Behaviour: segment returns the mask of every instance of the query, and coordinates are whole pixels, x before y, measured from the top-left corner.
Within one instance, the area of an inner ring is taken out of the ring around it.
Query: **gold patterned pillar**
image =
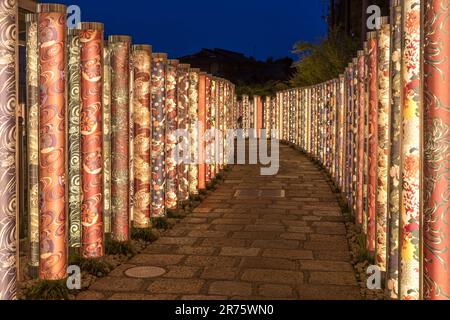
[[[33,270],[39,267],[39,90],[38,67],[38,47],[37,24],[37,16],[34,14],[26,14],[27,46],[27,104],[28,126],[28,198],[29,224],[30,250],[29,263]]]

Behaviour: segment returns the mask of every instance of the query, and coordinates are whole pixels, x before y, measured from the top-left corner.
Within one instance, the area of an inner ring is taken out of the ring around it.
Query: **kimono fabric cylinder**
[[[368,76],[369,104],[369,150],[368,154],[369,164],[369,171],[368,175],[369,179],[368,184],[368,214],[367,249],[371,252],[375,252],[376,212],[376,197],[377,175],[377,140],[378,136],[377,129],[377,120],[378,116],[377,112],[378,104],[377,61],[378,57],[377,36],[377,32],[372,32],[368,34],[369,42],[369,72]]]
[[[40,155],[39,162],[40,170],[39,175],[40,209],[40,279],[45,280],[63,280],[67,274],[68,254],[67,250],[66,187],[66,73],[66,7],[58,4],[37,4],[38,20],[40,93],[39,122],[40,133],[39,150]]]
[[[420,227],[421,211],[420,207],[421,189],[421,154],[422,140],[421,133],[422,125],[421,121],[422,111],[421,101],[422,97],[421,88],[422,84],[421,61],[421,8],[422,0],[404,0],[403,5],[403,28],[402,67],[403,79],[402,88],[403,92],[402,113],[402,143],[401,160],[402,192],[400,200],[400,223],[401,227],[400,238],[401,253],[400,258],[400,300],[415,300],[420,298]]]
[[[388,179],[388,200],[389,204],[388,209],[388,235],[389,233],[388,241],[386,287],[391,299],[398,299],[399,255],[399,210],[400,188],[400,157],[401,113],[401,47],[402,11],[401,0],[395,0],[391,12],[391,64],[390,68],[391,86],[390,92],[391,100],[391,112],[389,139],[390,143],[389,160],[388,166],[389,170]]]
[[[213,146],[212,142],[211,127],[211,115],[212,117],[211,110],[211,92],[212,76],[208,74],[206,77],[206,86],[205,84],[206,92],[206,124],[205,128],[206,132],[205,141],[205,156],[206,174],[205,181],[206,179],[206,184],[210,184],[212,179],[211,152],[212,146]],[[237,104],[236,107],[237,110]]]
[[[202,190],[206,189],[206,175],[205,152],[205,139],[206,117],[206,74],[202,72],[199,75],[199,93],[198,116],[198,125],[199,129],[198,136],[198,156],[199,160],[198,171],[199,169],[198,178],[198,189]]]
[[[151,191],[151,211],[152,217],[162,217],[166,215],[165,192],[166,179],[165,164],[166,160],[165,153],[165,124],[166,118],[165,101],[166,97],[165,80],[167,57],[166,53],[154,53],[152,56],[152,72],[151,76],[152,82],[151,92],[152,130],[152,145],[151,168],[152,172]]]
[[[176,210],[178,205],[178,199],[177,194],[178,186],[177,163],[176,151],[177,141],[176,131],[178,127],[177,120],[177,67],[180,61],[176,60],[168,60],[166,68],[166,105],[165,109],[166,113],[166,174],[167,178],[166,183],[166,205],[168,210]]]
[[[81,151],[82,177],[81,184],[82,188],[82,247],[81,254],[82,258],[101,258],[104,254],[103,198],[103,136],[102,129],[103,107],[103,24],[94,22],[82,23],[80,36],[81,52],[80,64],[81,68],[81,78],[80,82],[81,96],[81,138],[80,147]]]
[[[386,271],[386,266],[387,246],[386,248],[387,236],[388,192],[387,190],[388,186],[388,164],[389,142],[390,100],[390,56],[390,27],[387,16],[381,19],[382,25],[378,35],[378,93],[377,144],[377,179],[376,202],[376,262],[381,271]]]
[[[423,270],[424,274],[424,282],[423,298],[429,300],[450,300],[450,215],[449,205],[450,163],[450,70],[450,43],[448,39],[450,31],[450,23],[448,19],[450,12],[450,2],[441,0],[426,0],[425,5],[424,20],[424,96],[424,192],[423,196],[424,204],[423,222],[424,244]]]
[[[39,268],[39,90],[38,67],[38,48],[37,25],[37,16],[34,14],[26,14],[27,60],[27,103],[28,125],[28,200],[29,222],[30,254],[29,263],[32,268]]]
[[[180,136],[177,145],[177,155],[179,159],[178,166],[178,202],[187,202],[189,199],[189,184],[188,177],[189,165],[180,159],[186,159],[188,154],[190,156],[188,131],[189,125],[189,118],[188,114],[189,108],[189,98],[188,94],[189,90],[189,70],[190,66],[186,64],[179,64],[177,70],[177,126],[180,131],[183,130],[186,134]]]
[[[217,142],[216,140],[217,120],[217,94],[216,96],[217,88],[217,82],[215,77],[212,77],[211,84],[211,138],[210,136],[211,141],[210,152],[211,152],[210,157],[211,179],[214,179],[216,176],[216,150],[217,150],[216,146]]]
[[[16,37],[18,33],[17,27],[18,15],[17,1],[0,0],[0,27],[2,31],[0,35],[0,51],[2,54],[0,58],[0,82],[2,86],[0,93],[0,157],[1,161],[0,170],[0,183],[2,187],[0,199],[0,300],[12,300],[16,299],[17,279],[16,263],[17,259],[16,228],[16,219],[17,215],[16,206],[17,179],[16,164],[16,142],[17,138],[16,127],[17,81],[18,81],[17,66],[17,59],[18,49]]]
[[[261,138],[261,130],[263,127],[263,110],[261,97],[258,96],[256,99],[256,103],[257,121],[257,137],[258,139]]]
[[[152,48],[148,45],[134,45],[132,48],[133,74],[133,91],[134,121],[134,188],[135,192],[134,197],[134,209],[133,226],[138,229],[149,228],[151,224],[150,219],[151,187],[151,122],[150,97],[151,63],[151,54]]]
[[[358,106],[359,110],[358,125],[357,130],[358,148],[357,155],[358,159],[357,164],[358,164],[357,175],[357,211],[356,209],[357,223],[362,226],[363,221],[363,203],[364,165],[364,125],[365,103],[365,87],[364,83],[365,79],[365,69],[364,52],[359,50],[358,55],[358,89],[359,95]]]
[[[130,240],[129,215],[129,102],[130,98],[129,93],[130,62],[131,40],[129,36],[114,35],[109,37],[110,60],[111,80],[111,201],[111,237],[114,241],[123,242]]]
[[[189,135],[190,141],[189,145],[190,149],[189,180],[189,192],[191,196],[195,196],[199,194],[198,187],[198,118],[199,96],[199,76],[200,70],[194,68],[189,71],[189,80],[190,84],[189,89]]]
[[[105,233],[111,233],[111,155],[111,80],[110,57],[110,52],[107,41],[104,41],[103,55],[104,59],[103,64],[104,64],[103,73],[103,143],[103,159],[104,163],[103,168],[103,191],[104,207],[103,211],[104,215],[104,229]]]
[[[80,30],[74,29],[68,30],[68,156],[69,160],[68,179],[69,205],[69,245],[72,249],[81,247],[81,161],[80,136],[80,108],[81,104],[80,85]]]

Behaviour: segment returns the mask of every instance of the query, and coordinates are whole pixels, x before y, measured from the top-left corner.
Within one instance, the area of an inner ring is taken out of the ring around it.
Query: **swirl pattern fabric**
[[[109,36],[111,82],[111,196],[112,202],[111,207],[112,219],[111,223],[112,235],[113,240],[121,242],[128,241],[130,237],[129,223],[130,219],[129,212],[129,100],[130,68],[129,64],[131,51],[131,38],[124,36]]]
[[[38,9],[38,20],[40,95],[40,121],[39,125],[40,133],[39,151],[40,203],[40,279],[45,280],[60,280],[65,278],[67,274],[68,256],[66,238],[67,223],[66,216],[67,203],[66,196],[66,81],[66,6],[49,4],[39,4]]]
[[[134,122],[134,200],[134,212],[133,223],[134,227],[139,229],[150,227],[151,203],[151,108],[150,104],[151,76],[151,46],[137,45],[133,47],[133,90]]]
[[[68,35],[68,92],[68,143],[69,169],[68,174],[69,178],[68,182],[69,198],[69,246],[77,248],[81,247],[81,162],[80,137],[80,105],[81,101],[80,88],[80,31],[76,29],[70,29]]]
[[[104,254],[103,195],[103,126],[102,122],[103,116],[103,25],[99,23],[84,23],[80,34],[81,54],[80,60],[81,74],[81,123],[80,127],[81,137],[80,147],[81,151],[82,177],[82,249],[81,254],[82,258],[101,258]]]
[[[17,25],[18,10],[16,1],[0,0],[0,39],[0,82],[2,86],[0,94],[0,182],[2,189],[0,197],[0,300],[11,300],[16,299],[17,284],[16,257],[16,182],[17,175],[16,168],[16,112],[17,96],[16,85],[18,80],[16,72],[17,63],[15,58],[18,51],[16,35],[18,34]]]

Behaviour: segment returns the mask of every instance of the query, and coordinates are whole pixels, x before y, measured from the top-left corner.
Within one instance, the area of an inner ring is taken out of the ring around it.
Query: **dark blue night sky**
[[[323,18],[326,10],[326,1],[322,0],[178,0],[124,0],[118,1],[96,0],[50,0],[57,3],[74,4],[81,6],[83,21],[97,21],[105,23],[106,34],[127,34],[132,36],[134,44],[145,43],[153,45],[155,52],[167,52],[173,58],[197,52],[202,48],[221,48],[235,51],[264,60],[269,57],[279,58],[291,54],[293,44],[299,40],[316,41],[326,33],[326,24]]]

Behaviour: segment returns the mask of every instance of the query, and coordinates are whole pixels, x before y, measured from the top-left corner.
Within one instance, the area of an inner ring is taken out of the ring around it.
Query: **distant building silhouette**
[[[197,53],[179,58],[181,62],[186,63],[216,76],[225,78],[237,84],[240,83],[250,84],[265,83],[271,80],[280,81],[284,81],[288,80],[294,71],[293,67],[293,60],[288,57],[276,60],[269,58],[266,62],[258,61],[252,57],[246,57],[244,54],[223,49],[214,48],[216,49],[203,49]]]

